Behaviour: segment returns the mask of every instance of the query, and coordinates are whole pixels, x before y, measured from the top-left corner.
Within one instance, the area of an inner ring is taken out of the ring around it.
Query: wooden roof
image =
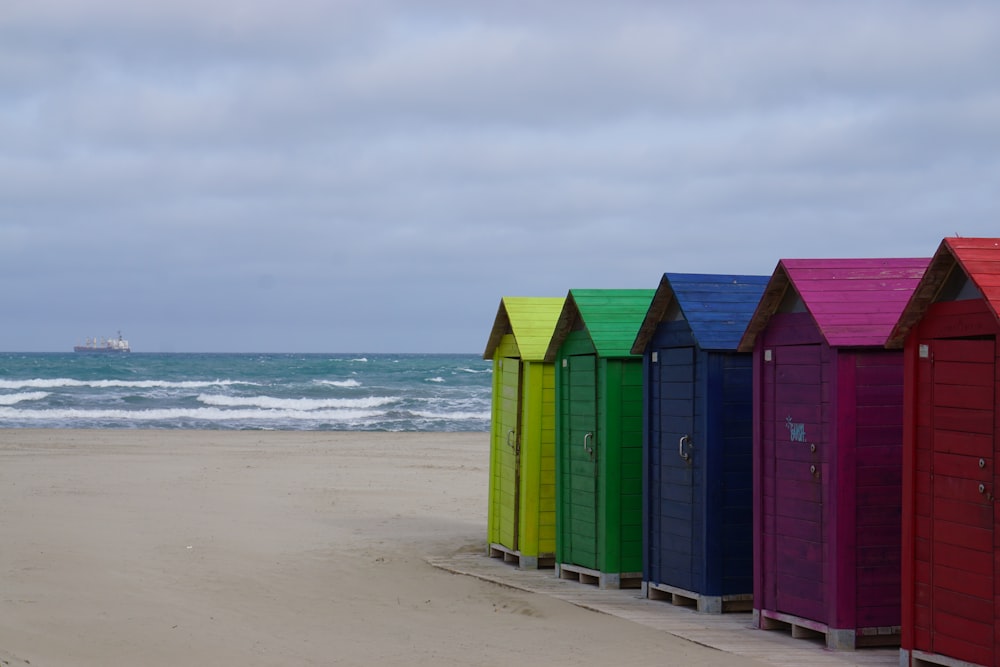
[[[924,315],[930,304],[934,302],[956,267],[960,268],[979,290],[992,313],[1000,320],[1000,238],[971,238],[952,237],[943,239],[923,276],[902,312],[886,343],[886,347],[901,348],[909,331]]]
[[[585,328],[599,356],[607,358],[632,356],[630,350],[655,293],[654,289],[588,289],[584,290],[570,290],[545,355],[545,361],[554,361],[559,348],[565,339],[578,325]]]
[[[671,303],[676,302],[700,347],[707,350],[735,350],[740,340],[769,280],[769,276],[706,274],[665,273],[657,290],[631,350],[633,354],[642,354],[666,315]]]
[[[504,335],[509,333],[514,334],[522,361],[542,361],[548,345],[552,337],[555,325],[563,308],[565,297],[503,297],[500,302],[495,320],[483,355],[483,359],[492,359],[494,353]]]
[[[898,318],[929,263],[925,258],[881,258],[877,259],[784,259],[779,262],[737,348],[744,352],[752,350],[757,337],[780,306],[789,288],[796,290],[829,346],[883,346]]]

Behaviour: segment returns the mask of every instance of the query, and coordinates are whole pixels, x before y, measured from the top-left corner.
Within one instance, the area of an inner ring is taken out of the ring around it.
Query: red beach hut
[[[827,647],[850,650],[862,645],[897,644],[900,621],[900,536],[903,356],[883,346],[926,266],[927,259],[785,259],[778,264],[740,342],[739,351],[753,352],[754,378],[753,491],[754,513],[754,624],[763,629],[791,628],[793,636],[825,635]]]
[[[1000,381],[997,339],[1000,329],[1000,238],[944,238],[886,345],[904,347],[905,375],[902,542],[902,614],[901,665],[996,665],[1000,659],[1000,513],[995,509],[1000,480],[996,469],[1000,447],[996,427]]]

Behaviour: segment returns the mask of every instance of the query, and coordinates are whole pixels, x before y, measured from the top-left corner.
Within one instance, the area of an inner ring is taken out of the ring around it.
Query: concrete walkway
[[[431,557],[426,560],[433,566],[455,573],[474,577],[510,588],[550,596],[584,608],[629,620],[716,649],[754,659],[763,663],[784,667],[819,667],[829,665],[886,666],[899,667],[899,648],[866,648],[851,652],[840,652],[827,650],[822,639],[794,639],[789,632],[761,630],[751,627],[751,613],[704,614],[687,607],[678,606],[662,601],[647,600],[636,590],[605,590],[573,580],[557,578],[552,570],[521,570],[515,565],[483,554],[461,553],[448,557]]]

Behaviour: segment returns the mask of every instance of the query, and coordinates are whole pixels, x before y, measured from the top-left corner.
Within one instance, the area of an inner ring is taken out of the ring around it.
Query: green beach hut
[[[565,298],[506,297],[501,300],[483,358],[493,360],[493,378],[488,517],[488,554],[527,569],[553,566],[555,559],[555,430],[554,364],[543,361]]]
[[[643,393],[642,355],[633,355],[630,351],[656,290],[570,290],[544,357],[556,365],[556,570],[559,577],[597,584],[600,588],[641,588],[643,564],[642,497]]]

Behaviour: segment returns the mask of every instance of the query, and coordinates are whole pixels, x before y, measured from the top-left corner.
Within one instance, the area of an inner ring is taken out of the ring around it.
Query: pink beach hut
[[[927,259],[800,259],[779,261],[737,349],[753,353],[754,379],[753,487],[754,519],[754,625],[763,629],[791,629],[793,636],[825,636],[827,647],[850,650],[863,645],[898,644],[900,620],[900,536],[903,394],[903,358],[898,351],[884,349],[885,341],[926,267]]]

